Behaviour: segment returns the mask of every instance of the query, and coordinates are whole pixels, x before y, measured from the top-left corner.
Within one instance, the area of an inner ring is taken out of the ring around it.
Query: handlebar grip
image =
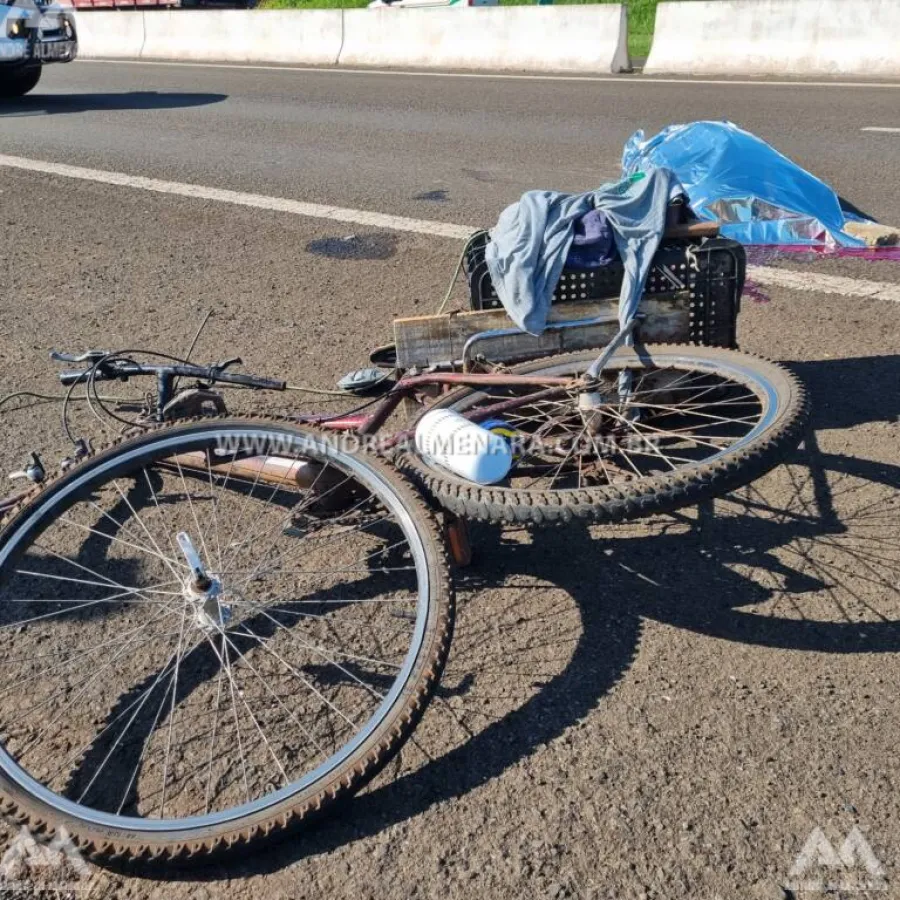
[[[85,383],[90,379],[91,369],[73,370],[63,371],[58,374],[59,381],[64,386],[69,386],[79,383]],[[100,369],[94,370],[94,380],[99,381],[112,380],[120,376],[109,374]]]
[[[269,390],[282,391],[286,390],[287,382],[283,380],[263,378],[256,378],[255,381],[258,387]]]
[[[89,374],[89,372],[85,370],[79,370],[75,371],[65,371],[58,373],[59,382],[64,386],[69,386],[81,382],[86,382]]]

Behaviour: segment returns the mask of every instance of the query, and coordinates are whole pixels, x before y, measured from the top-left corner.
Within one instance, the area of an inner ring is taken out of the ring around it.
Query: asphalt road
[[[149,176],[465,224],[492,224],[499,210],[531,187],[578,191],[617,176],[623,142],[639,127],[651,134],[669,123],[727,118],[759,135],[830,183],[864,211],[885,222],[900,222],[900,197],[895,189],[900,135],[860,131],[867,126],[900,125],[900,88],[651,84],[637,77],[600,82],[459,78],[81,62],[48,69],[39,93],[16,110],[0,112],[4,152]]]
[[[897,456],[900,303],[817,291],[773,289],[769,303],[744,302],[738,334],[743,349],[785,361],[807,382],[814,399],[814,436],[779,470],[717,505],[713,526],[699,528],[694,511],[613,529],[475,530],[477,565],[459,575],[459,623],[443,688],[401,758],[339,817],[273,851],[194,874],[160,872],[164,883],[97,871],[89,897],[180,898],[543,898],[678,900],[786,900],[799,876],[790,872],[808,837],[818,826],[837,847],[856,824],[887,874],[891,897],[900,883],[900,828],[897,810],[900,661],[900,461]],[[0,154],[430,220],[486,225],[526,187],[584,188],[616,174],[621,145],[632,131],[705,116],[730,118],[772,141],[873,216],[900,223],[900,135],[860,132],[863,126],[900,125],[900,89],[478,79],[84,63],[51,69],[35,97],[0,109]],[[391,317],[434,309],[460,252],[458,241],[0,167],[0,395],[21,388],[58,393],[46,350],[107,346],[184,351],[205,309],[215,311],[196,353],[210,361],[241,353],[249,370],[327,387],[390,336]],[[26,451],[40,448],[51,465],[67,451],[56,404],[5,410],[0,473],[21,467]],[[897,265],[821,261],[802,271],[898,283]],[[840,873],[852,891],[871,889],[874,875],[857,860]],[[284,398],[238,395],[233,408],[285,408]],[[74,429],[102,440],[96,423],[82,408]]]

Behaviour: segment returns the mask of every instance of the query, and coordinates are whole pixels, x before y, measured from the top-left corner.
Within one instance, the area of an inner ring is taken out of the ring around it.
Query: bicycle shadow
[[[900,419],[900,392],[888,386],[900,384],[900,354],[887,354],[875,356],[792,362],[787,364],[805,384],[814,403],[814,425],[817,430],[850,428],[856,425],[875,422],[897,423]]]
[[[474,546],[490,548],[480,567],[461,574],[459,626],[446,676],[430,710],[401,756],[369,789],[295,839],[240,859],[202,869],[179,869],[142,873],[159,880],[212,881],[275,871],[373,835],[486,784],[583,720],[626,674],[638,650],[643,619],[651,619],[730,641],[805,652],[878,653],[900,652],[900,619],[897,587],[900,559],[879,546],[878,555],[856,538],[840,545],[840,559],[819,553],[847,535],[883,520],[885,507],[896,498],[900,466],[821,452],[811,429],[801,450],[767,479],[713,505],[715,514],[688,512],[604,531],[575,526],[533,533],[473,526]],[[841,376],[835,380],[833,361],[800,364],[808,381],[833,379],[831,404],[819,405],[815,425],[831,429],[885,418],[882,404],[856,404],[856,395],[875,367],[886,378],[895,370],[898,356],[839,361]],[[864,598],[852,612],[839,605],[827,610],[829,591],[853,593],[849,579],[862,573],[882,588],[884,607],[866,611]],[[789,606],[808,596],[819,618],[801,615]],[[766,574],[766,578],[747,577],[747,568]]]
[[[549,627],[548,608],[538,604],[534,623],[501,609],[499,628],[506,635],[530,625],[535,647],[548,648],[557,640],[566,660],[546,682],[520,684],[533,673],[521,671],[522,647],[516,647],[504,658],[469,668],[463,703],[451,706],[440,691],[421,726],[439,734],[460,720],[482,682],[505,665],[514,668],[523,701],[435,758],[424,749],[413,748],[424,760],[412,770],[400,762],[365,792],[289,844],[278,844],[253,857],[202,870],[181,870],[176,877],[204,881],[272,872],[375,834],[480,787],[566,732],[592,711],[627,672],[639,648],[642,620],[651,619],[734,642],[806,652],[851,653],[900,652],[900,554],[878,565],[886,601],[868,617],[852,617],[838,603],[818,622],[783,608],[786,598],[814,597],[821,608],[821,593],[847,588],[848,576],[842,566],[823,564],[815,552],[860,525],[900,483],[900,467],[819,452],[813,431],[781,472],[790,487],[788,501],[774,504],[755,486],[717,503],[717,519],[690,512],[653,521],[650,535],[643,531],[617,536],[617,529],[606,529],[598,536],[589,529],[570,528],[537,533],[533,544],[501,539],[487,526],[473,528],[474,545],[490,547],[490,571],[477,570],[461,576],[462,611],[445,682],[452,692],[470,656],[482,656],[483,645],[496,648],[498,582],[527,580],[548,594],[567,594],[578,621],[578,634]],[[844,549],[848,560],[871,568],[872,562],[854,539]],[[779,587],[766,587],[739,572],[749,566],[769,574]],[[572,560],[592,560],[599,563],[585,574]],[[858,490],[858,503],[844,514],[835,505],[845,506]],[[792,563],[785,563],[780,552],[790,546]],[[487,605],[473,596],[489,593]]]

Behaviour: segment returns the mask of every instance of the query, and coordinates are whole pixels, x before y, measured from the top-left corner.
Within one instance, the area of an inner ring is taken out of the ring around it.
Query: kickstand
[[[713,531],[715,519],[715,502],[714,498],[708,498],[700,501],[697,505],[697,529],[701,535],[706,535]]]
[[[461,568],[469,566],[472,561],[472,551],[467,524],[465,520],[447,511],[444,516],[443,529],[444,535],[451,558],[455,566]]]

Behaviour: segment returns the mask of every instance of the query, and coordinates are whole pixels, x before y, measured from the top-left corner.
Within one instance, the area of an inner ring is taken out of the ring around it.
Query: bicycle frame
[[[438,372],[405,376],[390,390],[371,413],[352,413],[344,415],[297,415],[297,421],[334,432],[349,432],[361,438],[373,437],[378,434],[404,399],[413,398],[425,388],[450,389],[460,387],[534,387],[535,391],[497,401],[470,414],[467,418],[476,423],[511,412],[524,406],[577,391],[587,395],[597,405],[602,399],[590,389],[617,348],[630,341],[635,327],[642,316],[638,315],[628,322],[607,345],[583,377],[535,376],[506,373]],[[217,382],[280,391],[285,390],[286,382],[224,371],[232,364],[241,362],[237,358],[216,366],[201,367],[190,365],[147,366],[118,360],[121,353],[89,351],[81,356],[53,353],[51,358],[68,362],[91,362],[90,369],[60,372],[60,381],[67,386],[99,380],[127,379],[138,375],[155,375],[159,390],[159,399],[168,403],[172,398],[174,380],[179,377],[202,378],[213,384]],[[375,449],[383,453],[407,442],[414,436],[415,428],[407,428],[389,435],[375,444]],[[251,468],[260,480],[285,483],[284,471],[270,472],[265,462],[247,458],[241,462]],[[0,516],[15,507],[29,492],[24,490],[0,500]],[[163,421],[165,403],[157,402],[156,420]],[[197,467],[206,471],[207,463],[197,461]],[[194,468],[193,460],[185,459],[183,465]]]
[[[373,413],[361,413],[335,417],[325,416],[303,416],[300,421],[333,431],[349,431],[361,436],[371,436],[377,434],[404,399],[412,397],[423,388],[429,387],[530,386],[543,389],[518,397],[510,398],[484,408],[469,417],[471,421],[478,422],[534,402],[564,394],[580,385],[580,380],[564,377],[487,374],[435,373],[405,377],[384,398]],[[390,449],[411,436],[414,429],[406,429],[391,435],[378,444],[380,449]]]
[[[341,417],[303,418],[305,423],[318,425],[328,430],[351,431],[361,436],[374,435],[380,430],[403,399],[412,396],[423,387],[531,386],[542,389],[534,393],[501,401],[479,410],[467,418],[476,423],[514,410],[522,406],[563,395],[568,391],[581,389],[598,380],[604,368],[619,347],[631,342],[634,331],[643,316],[637,315],[630,319],[600,353],[583,379],[546,376],[532,376],[509,374],[437,373],[405,377],[390,391],[373,414],[353,414]],[[388,438],[379,445],[379,449],[389,449],[410,438],[414,431],[408,428]],[[495,333],[483,332],[469,339],[467,347],[477,340]],[[567,322],[560,325],[574,325],[578,322]]]

